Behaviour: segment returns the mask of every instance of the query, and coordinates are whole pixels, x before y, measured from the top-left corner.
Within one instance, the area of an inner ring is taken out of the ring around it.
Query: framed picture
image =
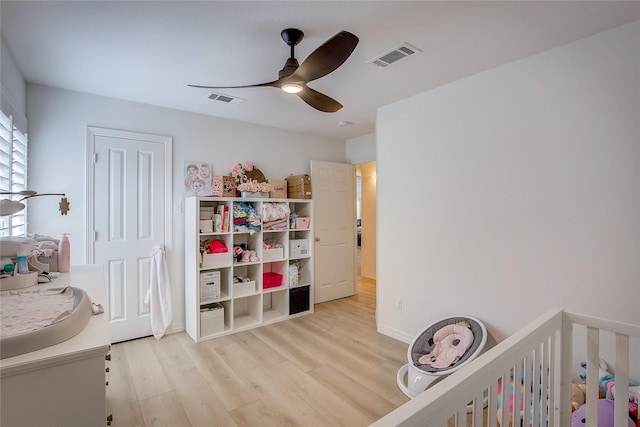
[[[185,196],[212,196],[212,167],[210,163],[204,163],[192,161],[186,161],[184,169],[184,186]]]

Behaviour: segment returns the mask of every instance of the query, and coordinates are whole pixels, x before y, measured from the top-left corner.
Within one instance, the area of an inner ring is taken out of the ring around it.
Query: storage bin
[[[208,233],[213,232],[213,220],[209,219],[202,219],[199,221],[199,225],[200,233]]]
[[[286,178],[287,184],[287,197],[291,199],[312,199],[311,184],[311,177],[308,175],[293,175]]]
[[[224,306],[217,304],[214,306],[200,311],[200,335],[203,337],[214,334],[220,333],[224,331]]]
[[[241,282],[233,284],[233,296],[235,297],[252,294],[256,292],[256,281],[249,281],[247,282]]]
[[[295,228],[296,229],[308,229],[310,224],[310,217],[296,217]]]
[[[224,253],[205,253],[202,258],[201,268],[210,268],[221,267],[226,266],[230,264],[229,259],[230,261],[229,253],[228,252]]]
[[[202,302],[206,302],[218,299],[220,298],[221,290],[220,286],[221,284],[221,276],[220,271],[209,271],[200,273],[200,299]]]
[[[309,248],[309,239],[294,239],[289,241],[289,254],[290,258],[298,258],[307,257],[310,255]]]
[[[270,184],[272,184],[273,188],[273,189],[270,193],[270,197],[273,198],[281,198],[286,199],[287,197],[287,181],[285,180],[269,180]]]
[[[289,290],[290,297],[289,310],[290,315],[310,310],[310,288],[307,284],[307,286],[302,286],[297,288],[293,288]]]
[[[263,249],[262,252],[262,260],[266,262],[269,261],[278,260],[282,260],[284,257],[284,248],[272,248],[268,249]]]
[[[234,177],[230,176],[212,176],[212,195],[218,197],[236,197],[236,182]]]
[[[266,272],[264,273],[263,274],[263,289],[266,289],[280,286],[282,283],[283,276],[280,274],[272,272]]]

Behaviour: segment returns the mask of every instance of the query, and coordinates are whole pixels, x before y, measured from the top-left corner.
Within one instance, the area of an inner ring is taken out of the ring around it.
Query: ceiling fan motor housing
[[[304,34],[301,30],[293,28],[284,29],[281,33],[281,36],[285,43],[290,46],[294,46],[301,42],[304,36]]]
[[[283,69],[280,70],[278,75],[280,80],[281,79],[287,77],[288,77],[294,73],[299,66],[299,64],[296,58],[290,57],[292,58],[288,58],[283,68]]]

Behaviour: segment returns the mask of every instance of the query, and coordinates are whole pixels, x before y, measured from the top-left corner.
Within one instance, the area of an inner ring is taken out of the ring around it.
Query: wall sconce
[[[55,195],[62,196],[59,205],[59,210],[62,215],[66,215],[70,209],[70,204],[65,193],[44,193],[40,194],[32,190],[25,190],[17,192],[9,192],[1,191],[0,195],[19,195],[26,196],[19,200],[4,199],[0,200],[0,216],[5,216],[14,214],[21,211],[25,208],[24,200],[34,197]]]

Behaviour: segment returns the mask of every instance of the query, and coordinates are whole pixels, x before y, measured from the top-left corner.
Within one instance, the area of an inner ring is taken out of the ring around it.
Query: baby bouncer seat
[[[425,327],[412,341],[407,352],[408,362],[399,369],[397,376],[397,383],[402,392],[410,398],[414,398],[429,387],[432,383],[454,372],[478,356],[485,346],[487,338],[487,332],[483,323],[475,318],[467,316],[454,316],[441,319]],[[405,385],[405,376],[407,380]]]

